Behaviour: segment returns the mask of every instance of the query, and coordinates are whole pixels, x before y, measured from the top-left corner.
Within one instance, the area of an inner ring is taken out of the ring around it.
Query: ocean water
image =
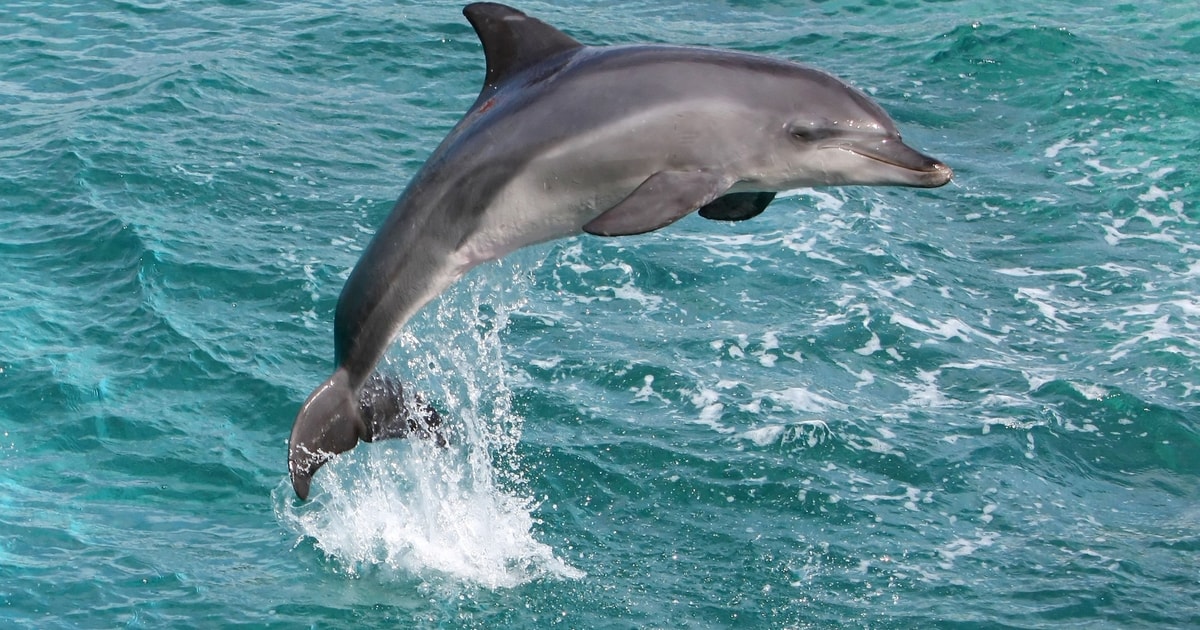
[[[454,444],[445,450],[420,441],[367,444],[322,469],[308,503],[296,502],[286,478],[286,439],[299,404],[331,368],[333,310],[344,279],[410,177],[471,102],[483,77],[483,53],[455,2],[40,2],[9,0],[0,11],[0,627],[927,628],[1200,627],[1200,11],[1190,2],[996,4],[924,1],[523,3],[518,6],[590,44],[669,42],[757,51],[819,66],[870,92],[894,117],[910,143],[952,165],[957,179],[944,189],[824,188],[783,196],[755,220],[725,225],[690,217],[660,232],[629,238],[578,237],[532,248],[476,270],[410,322],[383,366],[444,413]]]

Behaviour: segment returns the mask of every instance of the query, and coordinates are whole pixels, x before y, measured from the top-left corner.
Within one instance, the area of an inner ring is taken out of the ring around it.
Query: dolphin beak
[[[947,165],[906,145],[897,137],[886,137],[881,139],[874,139],[844,144],[839,147],[861,156],[902,170],[898,173],[900,181],[894,182],[899,185],[930,188],[943,186],[952,179],[953,172]]]

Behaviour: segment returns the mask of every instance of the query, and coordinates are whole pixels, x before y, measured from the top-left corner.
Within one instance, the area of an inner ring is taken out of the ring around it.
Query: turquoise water
[[[331,368],[333,307],[345,277],[407,181],[474,98],[484,72],[481,50],[457,3],[16,2],[0,7],[0,547],[0,625],[22,627],[560,627],[928,628],[1197,627],[1200,617],[1200,14],[1191,3],[1159,0],[1102,7],[1060,0],[999,10],[992,1],[744,2],[520,4],[587,43],[674,42],[768,53],[826,68],[870,92],[894,115],[909,142],[953,166],[957,181],[941,190],[830,188],[782,197],[754,221],[725,225],[691,217],[659,233],[620,239],[581,237],[533,248],[475,271],[411,322],[383,368],[429,397],[445,414],[455,445],[444,450],[416,441],[362,446],[318,474],[312,502],[295,502],[285,476],[286,441],[297,407]]]

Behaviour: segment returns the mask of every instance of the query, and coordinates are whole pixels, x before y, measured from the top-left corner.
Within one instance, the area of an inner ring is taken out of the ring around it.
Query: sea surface
[[[324,628],[1200,628],[1200,12],[1194,2],[828,0],[821,2],[523,2],[518,6],[590,44],[690,43],[763,53],[822,67],[868,92],[893,115],[908,142],[954,167],[954,183],[934,190],[853,187],[795,191],[753,220],[726,225],[692,216],[659,232],[624,239],[581,236],[531,248],[475,270],[411,321],[380,368],[432,402],[445,416],[452,446],[409,440],[361,446],[319,472],[310,502],[296,501],[286,477],[286,440],[299,405],[332,368],[332,314],[345,277],[413,174],[476,96],[484,72],[482,49],[455,2],[200,2],[7,0],[0,8],[0,626],[19,628],[317,627]]]

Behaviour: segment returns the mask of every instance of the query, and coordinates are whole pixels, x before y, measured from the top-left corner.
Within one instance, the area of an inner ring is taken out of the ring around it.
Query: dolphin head
[[[785,71],[777,74],[778,81],[764,100],[771,101],[769,128],[774,141],[773,156],[761,176],[779,190],[824,185],[887,185],[937,188],[951,181],[953,171],[941,161],[917,151],[904,143],[894,122],[882,108],[861,91],[828,74],[807,67],[790,65]]]

